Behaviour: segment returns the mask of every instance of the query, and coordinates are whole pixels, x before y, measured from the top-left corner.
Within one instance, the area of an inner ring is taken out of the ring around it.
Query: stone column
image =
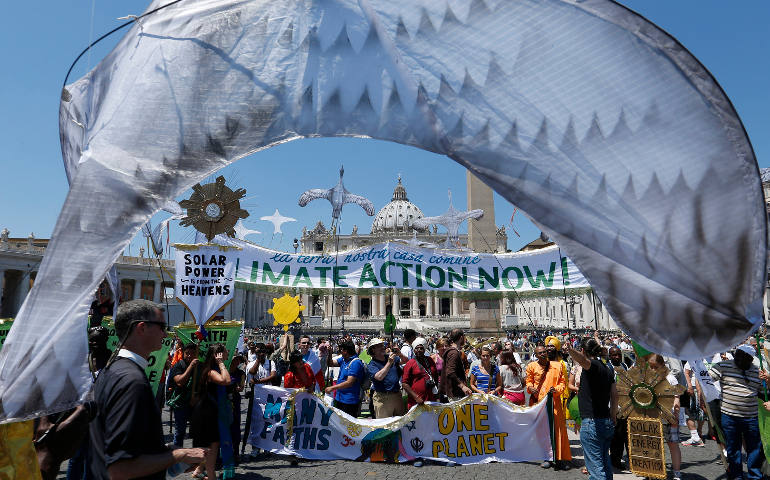
[[[357,295],[352,295],[351,298],[350,310],[350,314],[351,318],[359,318],[360,316],[360,303],[359,296]]]
[[[416,293],[412,295],[411,304],[411,314],[412,318],[418,318],[420,314],[419,313],[419,298],[417,294]]]
[[[380,294],[378,295],[379,305],[379,315],[384,317],[386,313],[386,301],[385,294]]]
[[[430,317],[434,315],[434,297],[432,292],[427,290],[426,295],[426,316]]]
[[[434,311],[435,315],[440,317],[441,313],[441,298],[438,294],[438,292],[434,292],[433,302],[434,304]]]
[[[450,315],[452,317],[461,315],[459,298],[458,298],[456,293],[454,291],[452,294],[451,310]]]
[[[0,316],[2,316],[2,309],[3,307],[2,300],[4,292],[5,276],[5,269],[0,269]]]
[[[16,311],[17,316],[19,311],[30,290],[30,278],[31,272],[27,271],[25,272],[23,271],[21,276],[20,283],[18,291],[18,301]]]
[[[153,291],[153,302],[160,303],[160,293],[162,289],[162,285],[157,281],[155,281],[153,285],[154,290]]]
[[[141,282],[140,280],[132,279],[134,283],[133,294],[133,299],[137,299],[141,298]]]
[[[392,298],[393,312],[394,316],[400,316],[400,297],[396,290],[393,291]]]

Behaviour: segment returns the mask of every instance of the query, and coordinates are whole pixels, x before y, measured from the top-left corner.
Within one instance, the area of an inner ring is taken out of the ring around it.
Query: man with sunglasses
[[[309,336],[302,336],[298,344],[298,349],[301,354],[303,359],[311,368],[319,391],[321,391],[325,388],[323,372],[321,370],[321,363],[319,357],[316,352],[312,347],[312,341]]]
[[[138,299],[126,302],[119,307],[115,320],[115,329],[120,342],[120,349],[99,375],[94,385],[94,397],[98,413],[90,427],[90,437],[92,449],[89,467],[91,479],[123,478],[165,479],[167,468],[176,463],[198,464],[203,460],[207,449],[200,448],[171,450],[166,447],[162,431],[161,416],[145,371],[150,354],[159,349],[166,334],[166,325],[161,306],[150,301]]]

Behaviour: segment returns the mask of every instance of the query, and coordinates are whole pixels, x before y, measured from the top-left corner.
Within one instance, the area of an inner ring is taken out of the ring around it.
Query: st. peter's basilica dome
[[[415,220],[423,217],[424,215],[418,207],[410,202],[407,197],[406,191],[401,182],[401,178],[399,175],[397,187],[395,187],[391,201],[381,209],[380,209],[376,215],[371,228],[371,233],[392,232],[409,232],[413,229],[412,225]],[[420,232],[424,232],[426,229],[416,229]]]

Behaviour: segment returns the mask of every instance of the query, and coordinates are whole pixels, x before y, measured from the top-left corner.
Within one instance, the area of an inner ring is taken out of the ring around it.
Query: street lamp
[[[567,321],[569,326],[569,319],[571,316],[572,322],[572,328],[576,330],[576,318],[574,310],[574,305],[581,303],[581,302],[576,295],[572,295],[567,299],[565,296],[565,303],[568,309],[567,312],[568,317]]]
[[[351,304],[352,298],[350,295],[340,295],[335,298],[335,303],[339,310],[341,314],[341,331],[344,331],[345,327],[344,326],[344,313],[346,308]]]
[[[294,252],[296,255],[299,245],[299,243],[297,238],[294,238],[293,241]]]

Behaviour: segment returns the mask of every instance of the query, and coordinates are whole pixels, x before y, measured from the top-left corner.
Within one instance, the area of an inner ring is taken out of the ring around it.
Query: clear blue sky
[[[71,0],[59,2],[6,2],[0,28],[4,65],[0,72],[0,98],[3,114],[0,118],[0,139],[5,148],[0,159],[0,228],[7,227],[13,236],[49,237],[68,188],[61,160],[58,132],[59,93],[67,70],[78,53],[92,40],[123,22],[115,18],[143,12],[148,0]],[[344,163],[347,188],[370,198],[378,209],[389,201],[398,173],[402,174],[410,199],[428,215],[442,214],[447,208],[447,188],[452,190],[455,207],[465,207],[465,170],[444,157],[395,144],[360,139],[316,139],[292,142],[239,161],[222,172],[232,185],[248,189],[245,207],[252,213],[245,225],[268,233],[248,239],[277,248],[289,249],[292,239],[299,236],[303,225],[313,226],[318,219],[329,225],[330,207],[317,201],[302,209],[295,204],[302,190],[315,187],[329,187],[336,183],[339,164]],[[770,40],[767,31],[770,2],[761,0],[727,2],[715,0],[626,0],[622,2],[672,34],[712,72],[734,104],[748,132],[761,167],[770,167]],[[119,37],[119,33],[82,58],[69,79],[77,79],[100,60]],[[368,232],[372,221],[356,206],[347,206],[343,212],[342,229],[347,234],[356,223],[360,232]],[[514,250],[536,237],[539,232],[518,213],[514,225],[523,237],[518,238],[509,231],[509,247]],[[300,221],[283,225],[284,238],[271,238],[272,225],[257,219],[276,210]],[[514,208],[500,197],[496,197],[496,224],[507,224]],[[191,231],[172,225],[172,241],[191,241]],[[142,240],[134,240],[132,250],[135,255]]]

